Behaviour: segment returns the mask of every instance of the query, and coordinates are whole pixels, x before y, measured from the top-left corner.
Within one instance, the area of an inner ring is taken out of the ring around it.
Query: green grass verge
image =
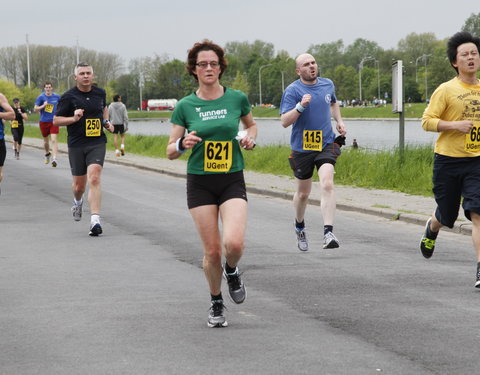
[[[402,160],[400,153],[398,149],[387,151],[374,152],[346,147],[342,149],[342,156],[337,160],[335,180],[337,184],[354,186],[366,188],[392,190],[414,195],[432,196],[431,188],[432,184],[433,151],[432,147],[406,146]],[[273,145],[271,146],[257,146],[253,152],[244,152],[246,168],[257,172],[291,177],[292,173],[287,160],[291,149],[285,145]],[[166,157],[167,136],[153,136],[131,135],[127,133],[126,138],[128,152],[145,156],[162,158]],[[41,138],[39,129],[35,126],[25,126],[25,137]],[[58,138],[60,143],[66,143],[66,130],[62,127]],[[113,150],[113,134],[108,134],[107,150]],[[180,158],[186,160],[189,154],[188,152]]]

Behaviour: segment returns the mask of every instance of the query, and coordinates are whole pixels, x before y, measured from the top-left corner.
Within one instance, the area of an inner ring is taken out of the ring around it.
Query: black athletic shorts
[[[120,134],[118,133],[122,134],[125,133],[124,125],[122,124],[118,125],[114,124],[114,129],[113,133],[116,134]]]
[[[433,191],[437,205],[435,216],[442,225],[452,228],[458,216],[461,201],[463,196],[462,206],[466,217],[471,221],[470,212],[472,212],[480,214],[480,157],[464,158],[449,157],[443,155],[435,154],[433,172]]]
[[[5,160],[6,156],[6,148],[5,141],[4,139],[0,139],[0,167],[3,167],[4,165]]]
[[[72,176],[84,176],[87,172],[87,167],[92,164],[98,164],[103,166],[105,157],[106,149],[106,143],[100,143],[93,145],[89,146],[77,147],[69,147],[68,150],[69,159],[71,170]]]
[[[235,198],[240,198],[247,201],[246,187],[244,179],[243,171],[239,171],[234,173],[222,174],[209,174],[205,175],[187,174],[187,204],[189,209],[204,205],[215,205],[219,206],[227,200]]]
[[[306,152],[302,152],[292,151],[289,157],[290,165],[294,173],[295,177],[301,180],[305,180],[310,178],[313,176],[314,168],[319,169],[323,164],[327,163],[335,165],[337,159],[341,153],[340,146],[334,143],[332,143],[327,145],[322,151]]]

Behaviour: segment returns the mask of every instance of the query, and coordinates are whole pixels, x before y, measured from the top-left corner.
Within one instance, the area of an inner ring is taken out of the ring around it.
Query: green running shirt
[[[251,111],[248,99],[244,93],[230,88],[226,88],[224,95],[216,100],[204,100],[199,98],[193,93],[179,101],[172,115],[171,122],[186,128],[188,132],[195,131],[202,141],[194,146],[187,165],[187,173],[200,175],[211,174],[231,173],[240,171],[244,169],[243,155],[238,142],[235,138],[239,130],[240,118],[246,115]],[[215,141],[208,144],[207,153],[205,151],[205,144],[210,141]],[[223,163],[227,158],[231,163]]]

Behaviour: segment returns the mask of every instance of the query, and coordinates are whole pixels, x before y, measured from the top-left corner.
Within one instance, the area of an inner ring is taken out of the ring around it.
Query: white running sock
[[[97,214],[92,214],[91,217],[91,224],[93,225],[97,223],[100,223],[100,216]]]

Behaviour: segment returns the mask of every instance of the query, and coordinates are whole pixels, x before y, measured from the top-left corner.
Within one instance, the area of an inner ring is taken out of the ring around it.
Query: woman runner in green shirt
[[[243,173],[244,163],[241,149],[250,150],[254,149],[257,130],[247,97],[243,92],[223,87],[219,81],[227,66],[223,49],[210,41],[206,40],[194,45],[188,52],[187,70],[198,81],[198,88],[195,92],[179,101],[172,116],[172,128],[167,149],[168,159],[176,159],[187,150],[191,148],[187,169],[187,203],[204,247],[203,268],[210,288],[211,304],[208,320],[208,327],[227,327],[221,290],[222,273],[227,280],[230,298],[238,304],[245,300],[246,290],[237,266],[243,252],[247,218],[247,200],[245,183]],[[225,264],[222,266],[222,247],[224,248]],[[244,130],[239,132],[239,121],[243,123]],[[220,234],[219,219],[222,220],[222,234]]]

